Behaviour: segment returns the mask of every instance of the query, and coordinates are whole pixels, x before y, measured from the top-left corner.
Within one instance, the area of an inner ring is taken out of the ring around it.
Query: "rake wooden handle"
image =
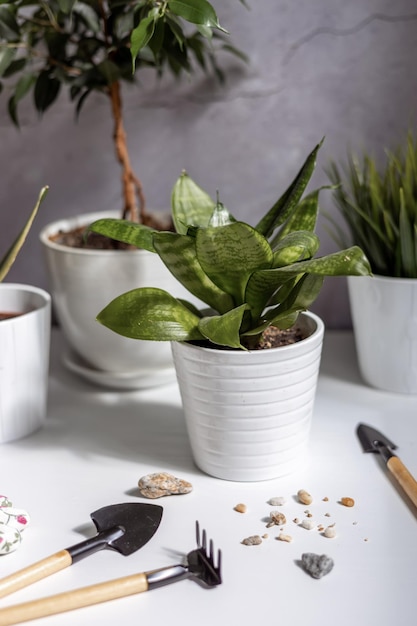
[[[145,573],[140,573],[78,589],[12,606],[0,610],[0,626],[9,626],[39,618],[57,614],[119,598],[143,592],[148,590],[148,581]]]
[[[23,569],[15,573],[0,580],[0,598],[6,596],[35,582],[66,568],[72,564],[72,558],[70,554],[67,550],[62,550]]]
[[[392,456],[387,462],[387,466],[390,471],[399,483],[405,492],[409,497],[415,506],[417,507],[417,482],[407,468],[397,456]]]

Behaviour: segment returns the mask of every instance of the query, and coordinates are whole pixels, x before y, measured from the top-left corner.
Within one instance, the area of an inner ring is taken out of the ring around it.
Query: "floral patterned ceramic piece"
[[[0,507],[0,526],[5,525],[17,530],[21,531],[25,529],[30,523],[30,519],[28,513],[24,509],[20,509],[11,507]]]
[[[21,533],[16,529],[10,526],[4,524],[0,524],[0,555],[8,554],[14,551],[20,547],[21,539]]]
[[[3,507],[11,507],[12,505],[12,503],[7,496],[3,495],[0,495],[0,508]]]

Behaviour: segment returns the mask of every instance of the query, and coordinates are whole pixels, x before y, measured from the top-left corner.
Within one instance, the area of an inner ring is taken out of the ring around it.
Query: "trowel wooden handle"
[[[387,466],[390,471],[399,483],[405,492],[409,497],[415,506],[417,507],[417,482],[402,462],[397,456],[392,456],[387,462]]]
[[[0,580],[0,598],[8,595],[33,583],[57,572],[71,565],[72,563],[72,558],[70,554],[67,550],[62,550],[15,573]]]
[[[142,592],[147,591],[148,585],[146,574],[141,573],[86,587],[29,602],[0,609],[0,626],[7,626],[84,607]]]

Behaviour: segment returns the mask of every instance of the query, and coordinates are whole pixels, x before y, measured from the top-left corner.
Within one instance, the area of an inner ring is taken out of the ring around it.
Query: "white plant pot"
[[[408,279],[378,276],[371,277],[348,277],[348,286],[352,320],[359,366],[363,378],[368,384],[381,390],[412,394],[417,393],[417,279]]]
[[[206,473],[218,478],[236,481],[257,481],[276,478],[301,468],[306,453],[320,361],[324,329],[324,323],[313,313],[304,313],[299,318],[299,325],[308,331],[308,338],[288,346],[249,352],[204,348],[188,343],[172,342],[172,348],[190,442],[196,465]]]
[[[116,217],[114,212],[99,213],[95,212],[52,223],[42,230],[40,237],[44,249],[49,278],[53,304],[59,323],[71,348],[71,353],[64,356],[65,363],[76,372],[102,385],[129,388],[150,387],[175,380],[175,373],[169,344],[165,342],[136,341],[116,334],[96,321],[97,314],[115,297],[134,288],[149,286],[160,287],[179,297],[188,299],[193,298],[171,274],[156,254],[142,250],[124,251],[76,249],[52,242],[49,237],[61,230],[66,231],[78,226],[82,226],[104,217]]]
[[[39,429],[43,425],[46,415],[50,340],[51,302],[50,295],[43,290],[27,285],[0,283],[0,311],[20,313],[18,316],[0,321],[0,444],[24,437]]]

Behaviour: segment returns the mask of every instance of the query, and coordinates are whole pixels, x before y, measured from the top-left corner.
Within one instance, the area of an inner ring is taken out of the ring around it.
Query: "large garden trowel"
[[[365,424],[359,424],[357,428],[357,433],[360,441],[365,452],[376,452],[380,454],[386,466],[416,507],[417,507],[417,482],[409,471],[398,457],[392,451],[398,447],[381,433],[372,427]]]
[[[107,506],[92,513],[91,517],[98,531],[96,535],[81,542],[47,557],[23,569],[0,580],[0,598],[8,595],[69,566],[87,556],[104,548],[111,548],[126,556],[132,554],[146,544],[152,537],[158,528],[162,517],[163,508],[157,505],[141,503],[127,503]]]

